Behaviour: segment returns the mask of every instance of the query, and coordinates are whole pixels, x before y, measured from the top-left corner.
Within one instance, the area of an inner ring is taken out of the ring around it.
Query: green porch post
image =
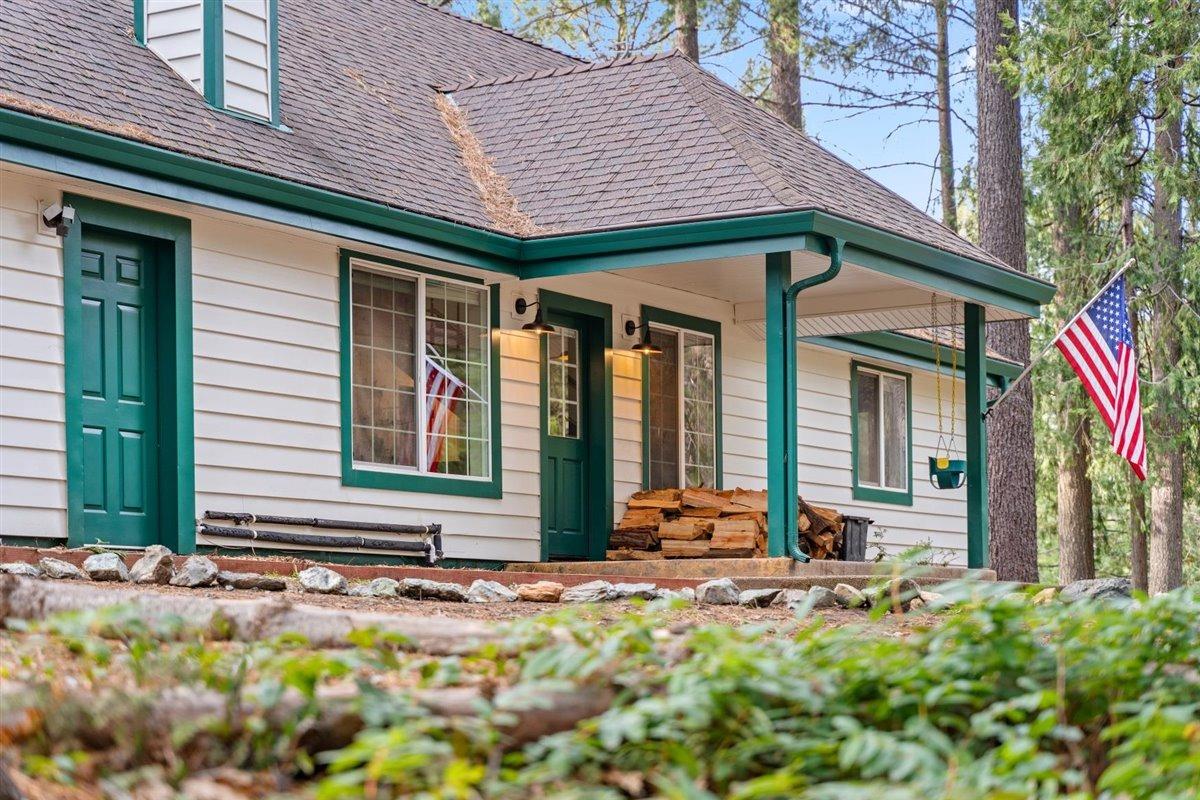
[[[794,457],[796,447],[795,398],[787,399],[786,366],[788,362],[786,347],[795,347],[795,333],[787,334],[785,320],[785,294],[791,283],[790,251],[765,254],[765,332],[767,387],[767,441],[768,526],[767,549],[769,557],[786,556],[787,507],[792,493],[787,486],[789,473],[788,460]]]
[[[983,568],[988,566],[988,526],[987,443],[985,413],[987,406],[987,366],[985,336],[986,311],[983,306],[969,303],[965,305],[965,352],[967,468],[967,531],[968,567]]]

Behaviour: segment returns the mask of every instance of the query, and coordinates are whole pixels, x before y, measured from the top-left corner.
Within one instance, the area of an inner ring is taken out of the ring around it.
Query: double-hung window
[[[349,353],[349,376],[343,375],[344,428],[343,446],[349,449],[349,464],[344,454],[344,479],[353,484],[438,491],[449,487],[453,478],[487,484],[494,476],[493,461],[491,307],[487,286],[343,253],[343,301],[349,309],[349,332],[343,331],[343,347]],[[459,489],[456,493],[487,495],[491,492]]]
[[[661,350],[660,354],[645,356],[643,404],[644,458],[644,482],[649,489],[685,487],[717,488],[720,474],[720,324],[668,312],[643,307],[643,318],[649,325],[650,341]]]
[[[911,475],[911,398],[910,377],[905,374],[855,362],[852,366],[853,460],[854,495],[855,499],[902,504],[912,504]]]

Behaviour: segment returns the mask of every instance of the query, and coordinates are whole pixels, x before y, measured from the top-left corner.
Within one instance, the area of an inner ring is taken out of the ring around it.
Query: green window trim
[[[208,104],[215,109],[236,118],[287,130],[281,123],[280,115],[278,59],[278,0],[266,0],[267,12],[269,117],[265,118],[226,107],[224,96],[224,0],[203,0],[202,21],[203,96]],[[135,41],[142,46],[146,46],[146,0],[133,0],[134,30]]]
[[[853,360],[850,365],[850,398],[852,490],[854,500],[908,506],[913,504],[912,382],[910,373],[867,362]],[[860,485],[858,471],[860,442],[858,426],[859,378],[860,370],[901,377],[905,379],[907,428],[906,437],[906,461],[907,491]]]
[[[173,270],[164,271],[160,285],[160,307],[159,363],[172,376],[160,385],[161,423],[159,485],[160,542],[180,554],[195,550],[195,496],[192,271],[191,225],[188,219],[77,195],[64,194],[63,202],[74,207],[78,216],[63,241],[65,433],[66,437],[68,544],[73,547],[83,545],[84,500],[83,495],[82,371],[80,339],[83,327],[80,303],[81,281],[80,262],[84,227],[91,226],[157,239],[171,258]],[[174,469],[162,468],[173,463]]]
[[[657,324],[707,335],[713,337],[714,347],[714,415],[715,475],[716,489],[722,489],[724,484],[723,465],[722,353],[721,324],[715,321],[642,304],[640,324]],[[642,456],[642,489],[648,489],[650,485],[649,389],[649,359],[654,356],[642,356],[641,390]]]
[[[499,285],[488,287],[490,344],[489,357],[489,435],[490,468],[488,478],[472,478],[368,468],[353,461],[351,368],[352,359],[351,306],[350,302],[352,261],[358,261],[483,286],[481,279],[342,248],[339,253],[339,305],[341,462],[342,486],[456,496],[498,499],[503,495],[500,410]],[[423,309],[419,318],[423,325],[424,315]]]

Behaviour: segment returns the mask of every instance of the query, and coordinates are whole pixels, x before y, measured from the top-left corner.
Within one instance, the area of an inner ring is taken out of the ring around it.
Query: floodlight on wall
[[[518,297],[515,302],[515,311],[518,316],[524,316],[530,307],[537,306],[537,310],[533,321],[527,323],[522,326],[522,330],[535,332],[540,335],[549,334],[555,332],[555,328],[544,321],[542,309],[539,301],[529,302],[524,298]]]
[[[626,320],[625,327],[625,334],[630,337],[634,336],[639,328],[643,330],[643,335],[639,342],[630,349],[647,356],[658,355],[663,353],[662,349],[651,341],[649,323],[644,322],[639,325],[632,320]]]

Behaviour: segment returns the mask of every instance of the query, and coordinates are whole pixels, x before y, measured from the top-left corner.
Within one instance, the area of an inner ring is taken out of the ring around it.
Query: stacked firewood
[[[749,558],[766,556],[767,492],[754,490],[664,489],[634,493],[628,503],[627,510],[610,536],[607,560],[654,560],[666,558]],[[813,507],[802,502],[798,527],[808,551],[815,558],[836,558],[842,530],[841,515],[831,509]]]

